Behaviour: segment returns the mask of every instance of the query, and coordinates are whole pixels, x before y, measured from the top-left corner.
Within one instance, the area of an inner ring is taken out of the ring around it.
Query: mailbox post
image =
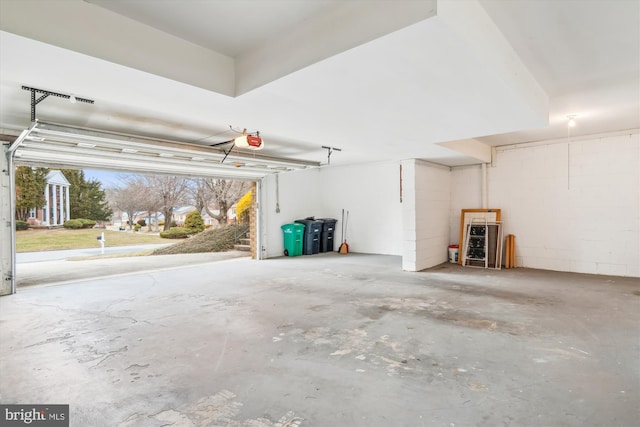
[[[99,242],[101,246],[101,254],[104,255],[104,251],[105,239],[104,232],[102,232],[100,236],[97,237],[97,239]]]

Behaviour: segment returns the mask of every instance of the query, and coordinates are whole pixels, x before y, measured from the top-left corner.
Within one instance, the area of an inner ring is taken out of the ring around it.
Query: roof
[[[47,183],[65,186],[70,186],[70,184],[61,171],[57,170],[50,170],[46,177]]]

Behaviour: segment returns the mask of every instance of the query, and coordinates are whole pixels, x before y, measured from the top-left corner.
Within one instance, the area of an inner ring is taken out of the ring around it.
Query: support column
[[[65,189],[66,198],[65,196],[66,202],[66,213],[65,220],[69,220],[71,219],[70,215],[70,211],[69,186],[66,186]]]
[[[413,159],[402,161],[402,168],[403,198],[402,202],[403,222],[403,270],[410,271],[419,271],[447,261],[447,248],[449,244],[450,224],[450,168]]]
[[[8,153],[9,144],[3,142],[1,146],[0,161],[0,295],[8,295],[15,292],[15,279],[14,275],[15,271],[15,215],[13,207],[13,201],[15,197],[15,192],[12,184],[14,177],[13,165]]]
[[[62,224],[62,221],[64,217],[64,212],[63,208],[64,204],[64,198],[63,187],[60,185],[58,185],[58,216],[57,214],[58,219],[57,223],[58,225]]]
[[[58,206],[58,225],[63,222],[64,216],[64,209],[63,209],[65,201],[64,200],[64,191],[63,187],[59,185],[58,188],[59,195]]]
[[[54,184],[52,187],[53,191],[52,192],[52,207],[51,205],[52,213],[52,224],[50,224],[54,226],[58,225],[58,205],[57,192],[57,188],[58,186]]]
[[[50,211],[50,185],[47,183],[45,187],[45,207],[43,208],[42,221],[42,225],[46,226],[49,225]]]

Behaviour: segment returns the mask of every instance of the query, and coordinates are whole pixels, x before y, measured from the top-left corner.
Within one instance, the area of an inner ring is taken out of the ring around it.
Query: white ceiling
[[[577,114],[579,124],[572,135],[592,134],[640,127],[640,2],[636,0],[549,1],[501,0],[298,1],[276,0],[249,1],[61,0],[0,0],[0,129],[9,134],[28,127],[30,120],[29,92],[20,89],[24,85],[91,98],[96,104],[71,104],[59,98],[46,99],[36,107],[41,120],[208,145],[233,137],[229,126],[259,130],[266,141],[262,154],[316,161],[326,161],[325,145],[343,148],[332,155],[331,164],[410,158],[421,158],[448,165],[479,163],[486,146],[567,137],[566,115]]]
[[[191,1],[188,8],[183,1],[132,0],[85,0],[91,3],[206,48],[235,58],[267,40],[286,32],[288,28],[295,26],[317,14],[325,13],[327,9],[337,4],[341,0],[306,0],[302,1],[280,0],[259,1],[255,0],[209,0]]]

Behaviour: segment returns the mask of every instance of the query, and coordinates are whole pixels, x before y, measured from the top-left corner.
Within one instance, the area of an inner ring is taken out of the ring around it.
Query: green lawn
[[[143,232],[138,232],[124,231],[124,232],[99,229],[83,229],[75,230],[67,229],[35,230],[16,231],[16,248],[17,252],[30,252],[67,249],[73,249],[101,247],[97,238],[103,231],[105,234],[105,246],[121,246],[154,243],[173,243],[169,240],[163,239],[156,235],[149,235]]]

